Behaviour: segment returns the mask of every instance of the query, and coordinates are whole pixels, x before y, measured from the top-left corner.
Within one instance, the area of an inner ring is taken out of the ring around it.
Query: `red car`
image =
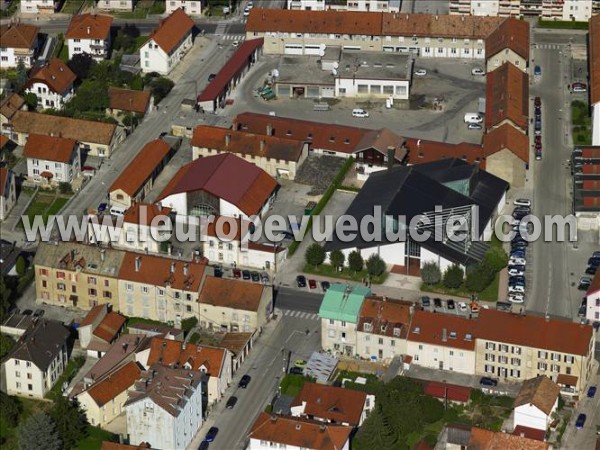
[[[315,289],[317,286],[317,284],[315,280],[314,279],[310,279],[308,280],[309,288],[311,289]]]
[[[535,136],[535,143],[536,145],[539,144],[541,145],[542,140],[541,136]]]
[[[237,269],[233,269],[233,277],[236,278],[240,278],[241,276],[241,270],[236,268]]]
[[[537,107],[541,106],[541,98],[539,97],[535,97],[534,101],[534,105]]]
[[[542,144],[537,142],[535,144],[535,148],[536,152],[541,152],[542,148]]]

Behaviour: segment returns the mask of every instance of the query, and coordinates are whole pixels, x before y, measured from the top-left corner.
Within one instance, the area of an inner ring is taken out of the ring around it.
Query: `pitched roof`
[[[33,71],[25,86],[26,87],[30,87],[37,82],[44,83],[53,91],[58,94],[63,94],[71,87],[76,79],[76,76],[68,66],[58,58],[52,58],[47,64],[39,67]]]
[[[300,418],[276,415],[270,415],[262,411],[252,426],[249,436],[252,439],[263,441],[278,443],[300,448],[327,450],[338,450],[344,448],[349,439],[352,428],[341,425],[327,424]]]
[[[174,289],[182,290],[190,292],[198,292],[203,278],[206,265],[205,260],[187,262],[176,259],[146,254],[141,254],[130,252],[125,252],[125,256],[122,263],[118,276],[120,280],[124,280],[146,284],[152,286],[166,286],[168,283]],[[136,271],[136,264],[140,265]]]
[[[470,400],[471,388],[469,387],[462,386],[433,381],[427,381],[424,385],[424,394],[440,399],[448,399],[446,400],[466,403]]]
[[[23,151],[25,157],[65,163],[70,163],[77,144],[75,140],[65,138],[48,136],[44,135],[30,134]]]
[[[589,52],[588,56],[589,64],[590,86],[590,95],[591,103],[594,104],[600,102],[600,15],[594,15],[589,20]]]
[[[527,60],[529,59],[529,22],[510,17],[503,20],[489,35],[486,40],[486,49],[485,54],[488,59],[507,48],[512,50],[517,54]]]
[[[133,160],[121,173],[118,178],[114,181],[109,189],[109,192],[119,189],[123,191],[130,196],[134,196],[144,185],[171,150],[171,146],[163,140],[156,139],[147,143],[139,152]]]
[[[550,415],[556,402],[560,395],[560,387],[545,375],[543,375],[524,381],[518,394],[514,402],[514,408],[524,405],[532,404],[547,415]]]
[[[379,335],[402,338],[406,337],[406,329],[410,321],[410,310],[413,303],[384,297],[370,296],[364,300],[360,310],[357,330]],[[365,330],[364,324],[370,324],[370,331]]]
[[[250,12],[246,25],[246,30],[250,32],[267,32],[271,31],[288,32],[300,31],[304,33],[332,33],[358,35],[377,35],[381,33],[383,15],[365,12],[345,11],[341,13],[337,11],[315,11],[253,8]]]
[[[11,119],[16,112],[22,108],[25,103],[24,99],[16,93],[12,93],[2,100],[0,104],[0,113],[9,120]]]
[[[111,311],[105,316],[93,332],[93,335],[108,343],[112,342],[116,338],[123,327],[127,319],[126,317],[118,313]]]
[[[209,275],[206,279],[199,297],[199,303],[248,311],[257,312],[260,304],[263,293],[266,288],[260,284],[248,283],[244,281],[228,278],[220,278]]]
[[[106,304],[101,304],[93,307],[86,315],[83,320],[79,323],[79,327],[82,327],[90,325],[107,309],[108,305]]]
[[[7,357],[7,359],[16,359],[29,361],[35,365],[40,371],[45,372],[58,354],[61,348],[65,345],[70,334],[68,329],[60,322],[48,319],[40,318],[34,326],[34,327],[21,336]]]
[[[21,133],[47,135],[60,135],[64,138],[73,139],[80,142],[101,144],[106,145],[110,144],[117,129],[117,125],[109,123],[97,122],[71,118],[31,112],[21,111],[17,111],[12,120],[13,127],[15,131]]]
[[[124,111],[134,112],[136,113],[143,114],[147,111],[151,97],[151,91],[143,91],[117,88],[113,87],[109,87],[108,91],[109,99],[109,108]]]
[[[140,367],[135,361],[131,361],[113,372],[87,389],[87,392],[99,407],[103,406],[120,394],[134,385],[135,381],[139,378],[142,371]]]
[[[406,147],[408,151],[409,164],[421,164],[448,158],[459,158],[471,163],[479,162],[484,165],[485,159],[485,152],[482,145],[464,142],[456,144],[412,138],[406,138]]]
[[[383,13],[383,17],[381,35],[386,36],[407,36],[452,37],[466,39],[484,39],[489,35],[490,31],[498,27],[505,19],[498,17],[493,17],[469,16],[422,14],[409,14]]]
[[[325,294],[321,303],[319,311],[319,317],[349,322],[353,323],[357,323],[360,309],[365,298],[371,294],[371,290],[367,287],[356,285],[351,286],[338,283],[333,283]]]
[[[469,350],[475,350],[476,326],[476,322],[472,320],[458,316],[454,316],[434,313],[426,311],[416,310],[410,324],[410,329],[407,338],[409,341],[425,343],[431,345]]]
[[[0,26],[0,41],[2,42],[2,46],[8,48],[25,48],[30,49],[35,46],[39,29],[38,27],[21,23],[16,24],[9,24]]]
[[[505,120],[510,120],[524,131],[528,130],[529,100],[529,84],[528,75],[514,66],[512,63],[507,62],[495,70],[487,74],[486,97],[485,128],[488,129],[498,125]]]
[[[190,365],[189,369],[196,370],[200,370],[203,366],[208,374],[214,377],[219,377],[227,356],[227,350],[223,348],[197,345],[169,339],[155,337],[151,341],[147,364],[149,366],[156,364],[172,367],[184,368],[186,364]]]
[[[119,337],[110,347],[106,353],[99,359],[85,375],[85,379],[90,379],[91,381],[100,380],[116,368],[127,362],[135,360],[135,353],[148,348],[150,340],[143,335],[135,334],[124,334]]]
[[[172,212],[171,208],[159,207],[158,205],[152,204],[137,203],[128,208],[123,217],[124,223],[129,223],[133,224],[150,226],[155,218],[167,216]]]
[[[590,341],[593,337],[593,327],[589,325],[584,325],[570,321],[555,319],[547,320],[543,317],[528,315],[513,314],[490,309],[484,309],[480,311],[475,333],[477,338],[492,341],[518,345],[575,355],[588,355]],[[533,334],[531,330],[537,330]]]
[[[113,16],[90,14],[80,14],[72,17],[69,27],[65,35],[65,39],[99,39],[103,40],[110,37],[110,30],[113,20]]]
[[[508,150],[514,154],[524,162],[529,162],[529,139],[527,135],[510,124],[504,122],[504,124],[487,132],[483,137],[483,146],[486,158],[504,149]]]
[[[544,442],[546,439],[546,431],[542,429],[539,429],[528,427],[521,425],[517,425],[514,429],[512,433],[513,435],[525,437],[527,438]]]
[[[353,152],[359,152],[363,150],[374,149],[387,156],[387,151],[393,148],[395,159],[400,162],[404,161],[408,153],[406,146],[406,142],[404,138],[396,134],[387,128],[383,128],[378,130],[371,130],[364,135]]]
[[[227,201],[237,207],[247,215],[258,214],[278,186],[277,182],[264,171],[253,164],[234,155],[227,153],[198,159],[182,167],[163,190],[158,199],[162,200],[171,195],[184,192],[204,191],[214,196]],[[231,180],[237,180],[233,184]]]
[[[550,447],[548,443],[542,442],[524,437],[502,432],[496,432],[479,428],[473,427],[471,431],[470,439],[467,448],[475,450],[546,450]]]
[[[0,196],[3,196],[5,193],[5,188],[6,182],[10,172],[6,167],[0,167]]]
[[[142,372],[142,378],[135,383],[136,389],[129,393],[129,398],[124,405],[126,407],[140,400],[148,398],[168,413],[174,417],[178,417],[185,407],[187,402],[191,397],[200,387],[203,372],[191,370],[170,368],[159,365],[154,365],[147,371]]]
[[[151,39],[158,44],[165,53],[170,54],[189,32],[190,33],[194,26],[193,20],[184,12],[183,8],[177,8],[171,15],[164,19],[159,23],[158,27],[153,30],[149,37],[149,41]]]
[[[259,135],[244,131],[239,131],[218,127],[203,125],[199,125],[194,130],[191,142],[191,146],[202,148],[215,149],[221,152],[228,152],[243,156],[251,155],[286,161],[297,162],[300,158],[304,145],[303,141],[282,138],[278,137],[263,135]]]
[[[324,419],[336,423],[347,423],[353,426],[359,426],[361,417],[366,402],[367,394],[363,392],[345,388],[325,385],[316,383],[306,382],[299,393],[292,402],[291,406],[299,406],[305,403],[304,411],[304,415],[318,419]]]

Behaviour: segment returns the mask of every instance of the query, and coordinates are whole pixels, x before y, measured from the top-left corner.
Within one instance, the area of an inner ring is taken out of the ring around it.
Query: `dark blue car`
[[[583,413],[578,416],[575,423],[576,429],[582,429],[585,423],[587,416],[584,414]]]
[[[587,392],[588,399],[589,398],[593,398],[595,396],[597,389],[597,387],[595,386],[590,386],[590,387]]]
[[[542,70],[540,66],[538,65],[536,65],[534,69],[534,75],[539,76],[543,75],[542,74]]]
[[[213,442],[215,438],[219,431],[220,430],[216,427],[211,427],[205,437],[204,441],[209,442]]]

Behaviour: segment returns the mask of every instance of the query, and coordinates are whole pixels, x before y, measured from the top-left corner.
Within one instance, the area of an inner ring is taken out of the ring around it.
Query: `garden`
[[[49,216],[58,214],[69,200],[70,196],[66,194],[62,194],[57,191],[37,191],[32,201],[27,209],[26,214],[31,225],[37,216],[42,217],[43,223],[46,224],[48,220]],[[22,229],[23,228],[23,224],[22,220],[18,222],[18,227]]]
[[[592,127],[588,104],[579,100],[575,100],[571,103],[572,123],[573,125],[572,130],[573,144],[576,146],[591,145],[592,141]]]
[[[481,262],[468,267],[466,273],[457,265],[451,265],[443,274],[437,263],[427,263],[422,267],[421,274],[422,280],[421,291],[426,292],[469,298],[475,293],[481,300],[494,302],[498,301],[499,279],[500,272],[508,263],[508,256],[502,247],[502,242],[494,237],[489,248]]]

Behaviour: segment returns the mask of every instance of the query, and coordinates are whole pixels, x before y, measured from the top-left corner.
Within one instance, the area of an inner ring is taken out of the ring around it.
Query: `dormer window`
[[[417,326],[413,329],[413,333],[416,334],[420,334],[420,328],[421,327]]]
[[[385,326],[387,325],[381,325],[380,329],[383,334],[385,332],[387,327]]]
[[[457,333],[455,331],[451,331],[449,335],[450,338],[452,339],[456,339],[457,337]]]
[[[367,332],[371,332],[372,330],[372,325],[369,323],[364,323],[363,326],[363,331]]]
[[[401,336],[400,335],[400,329],[399,327],[395,327],[393,331],[393,335],[397,337]]]

